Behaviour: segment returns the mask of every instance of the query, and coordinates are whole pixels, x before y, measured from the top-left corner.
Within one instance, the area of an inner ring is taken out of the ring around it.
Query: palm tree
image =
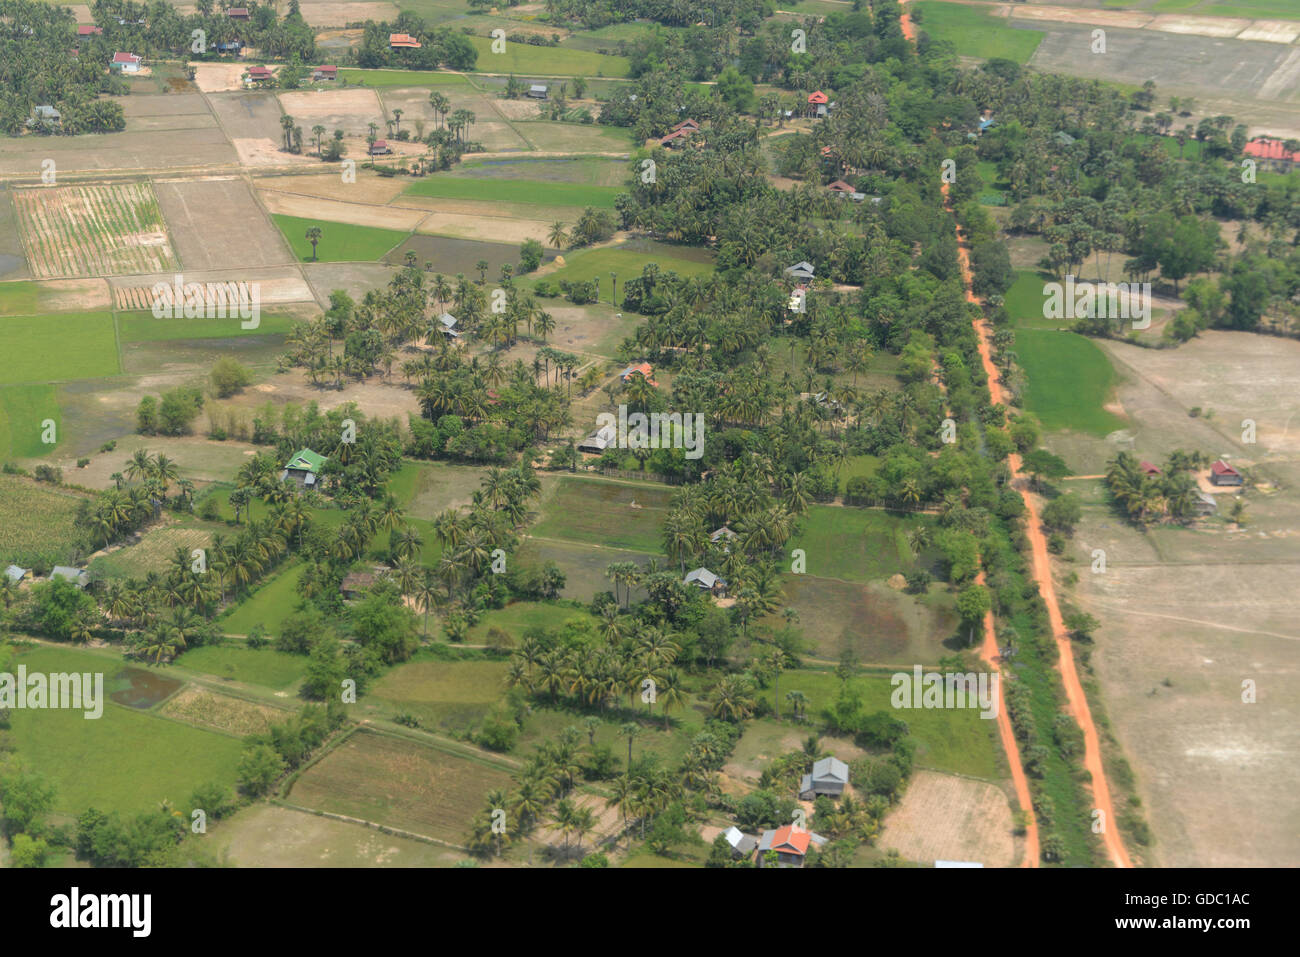
[[[634,739],[642,734],[642,727],[634,722],[626,722],[621,725],[619,732],[620,736],[626,737],[628,742],[628,762],[627,766],[630,771],[632,766],[633,756],[632,748]]]
[[[305,238],[311,243],[313,251],[312,256],[312,262],[318,261],[317,252],[317,245],[323,234],[321,227],[317,225],[312,225],[306,231]]]
[[[569,236],[566,230],[566,224],[560,221],[556,221],[551,225],[548,237],[548,241],[552,247],[558,249],[563,247],[569,240]]]

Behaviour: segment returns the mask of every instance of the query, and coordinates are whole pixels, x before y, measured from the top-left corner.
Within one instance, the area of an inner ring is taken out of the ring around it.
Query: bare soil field
[[[434,212],[424,216],[417,226],[417,232],[471,240],[486,240],[506,243],[521,244],[530,238],[545,244],[554,220],[549,221],[500,217],[489,218],[450,212]]]
[[[359,301],[367,290],[385,285],[389,282],[397,267],[382,263],[306,263],[301,268],[319,303],[327,305],[329,293],[337,289],[342,289]]]
[[[134,129],[133,123],[141,119],[155,117],[174,117],[178,118],[189,115],[212,115],[203,96],[197,93],[139,96],[134,95],[121,98],[119,102],[127,120],[127,131]]]
[[[384,112],[374,89],[349,88],[322,91],[289,91],[280,93],[279,98],[283,111],[294,118],[295,123],[307,131],[317,124],[325,126],[327,130],[342,129],[348,134],[365,137],[368,133],[370,123],[378,124],[380,137],[384,132]]]
[[[373,205],[387,205],[400,196],[409,182],[403,177],[383,177],[358,168],[356,182],[343,184],[336,171],[259,177],[254,180],[257,189],[332,200],[345,200],[349,203]]]
[[[59,175],[76,172],[147,170],[234,164],[237,154],[222,131],[214,126],[206,129],[187,130],[182,138],[167,130],[52,137],[26,137],[0,140],[0,176],[20,177],[31,182],[39,181],[42,161],[47,158],[54,159]]]
[[[108,185],[52,187],[20,190],[13,195],[31,271],[39,278],[91,276],[169,270],[178,264],[155,193],[147,182]]]
[[[328,199],[261,188],[261,197],[269,213],[286,215],[362,226],[377,227],[410,232],[429,218],[430,214],[422,210],[391,206],[372,205]],[[348,196],[347,186],[336,182],[338,194]]]
[[[0,185],[0,280],[28,278],[30,274],[27,267],[26,256],[19,233],[11,190]]]
[[[246,69],[243,63],[211,63],[193,62],[188,65],[195,70],[195,83],[202,93],[217,93],[244,89],[241,78]]]
[[[230,267],[216,271],[186,270],[183,276],[186,283],[224,283],[232,281],[257,284],[262,306],[309,302],[315,302],[314,293],[294,266],[288,265],[279,267],[251,266],[237,267],[238,275],[232,276]],[[158,282],[174,283],[174,273],[162,274],[145,274],[112,278],[109,283],[117,309],[129,311],[153,308],[152,288]]]
[[[399,12],[398,7],[393,3],[382,0],[360,0],[360,2],[347,2],[347,0],[305,0],[301,5],[302,14],[308,25],[323,27],[340,27],[350,23],[372,20],[378,22],[395,20]]]
[[[171,437],[126,434],[118,438],[115,451],[100,453],[92,449],[80,450],[60,447],[60,456],[42,460],[63,468],[68,480],[89,488],[104,489],[114,487],[113,473],[122,472],[127,462],[137,449],[146,449],[152,454],[162,454],[176,461],[181,476],[197,483],[228,480],[257,448],[252,445],[235,441],[215,442],[199,436]],[[76,468],[75,461],[80,454],[91,457],[90,465],[82,469]],[[144,380],[141,384],[144,390],[156,392],[160,383],[156,380]],[[138,396],[131,407],[138,403]],[[99,395],[110,395],[101,391]]]
[[[43,313],[92,312],[109,310],[114,306],[109,283],[106,279],[88,279],[45,280],[34,283],[37,290],[38,311]],[[17,315],[28,314],[25,310],[11,313]],[[4,307],[0,305],[0,315],[4,315]]]
[[[232,178],[207,178],[192,180],[155,180],[155,188],[183,266],[192,270],[241,269],[291,263],[293,256],[278,229],[273,226],[257,203],[246,180]]]
[[[239,138],[231,141],[237,153],[240,166],[255,168],[307,166],[320,162],[314,158],[303,154],[286,153],[282,149],[280,140],[267,137],[258,138]]]
[[[317,402],[323,412],[347,402],[355,402],[370,416],[385,418],[396,417],[404,421],[408,413],[418,413],[418,404],[413,390],[402,385],[400,376],[395,376],[391,382],[385,382],[380,376],[361,382],[349,381],[344,391],[338,391],[330,387],[312,385],[302,370],[296,369],[289,372],[277,374],[268,381],[253,386],[240,395],[227,401],[231,404],[245,406],[251,409],[270,401],[277,404]]]
[[[928,865],[938,860],[981,862],[987,867],[1013,867],[1018,858],[1011,809],[1006,795],[996,786],[977,780],[926,770],[917,770],[911,779],[900,803],[885,819],[878,845],[883,848],[896,850],[906,859]]]
[[[384,824],[460,845],[465,839],[470,822],[490,789],[510,787],[511,775],[503,767],[445,752],[400,738],[363,731],[357,733],[308,770],[295,783],[287,799],[292,803]]]
[[[1051,437],[1048,444],[1081,473],[1102,472],[1105,461],[1122,443],[1157,463],[1174,447],[1231,457],[1273,488],[1245,492],[1249,520],[1239,529],[1221,514],[1186,528],[1168,526],[1140,532],[1114,513],[1102,495],[1090,492],[1070,553],[1081,581],[1067,590],[1067,600],[1100,620],[1091,657],[1110,719],[1110,731],[1130,760],[1156,843],[1142,853],[1159,865],[1217,867],[1290,865],[1300,853],[1300,822],[1294,797],[1300,781],[1292,756],[1300,744],[1300,718],[1294,694],[1300,596],[1293,582],[1300,567],[1300,443],[1293,428],[1300,400],[1289,386],[1300,374],[1300,342],[1244,333],[1210,332],[1175,350],[1149,350],[1112,342],[1101,343],[1123,376],[1116,395],[1133,422],[1120,441]],[[1258,443],[1242,444],[1241,421],[1255,419]],[[1106,573],[1088,573],[1095,548],[1106,551]],[[1242,702],[1244,681],[1255,682],[1257,702]],[[1227,511],[1232,493],[1218,496],[1220,513]],[[1204,412],[1194,419],[1186,413],[1196,405]]]
[[[440,198],[404,194],[394,202],[399,205],[452,215],[487,218],[498,220],[515,218],[522,208],[517,204],[499,201]],[[530,203],[526,208],[528,216],[534,221],[553,223],[557,221],[568,223],[576,222],[583,212],[582,207],[534,205]],[[403,180],[403,186],[410,184]]]
[[[242,92],[210,94],[207,98],[222,127],[232,139],[252,139],[265,138],[278,142],[281,135],[280,119],[282,115],[279,102],[274,93],[246,91]]]
[[[240,812],[213,829],[209,838],[218,854],[227,854],[232,864],[243,867],[448,867],[464,859],[464,855],[450,849],[388,834],[367,827],[277,806],[257,805]]]

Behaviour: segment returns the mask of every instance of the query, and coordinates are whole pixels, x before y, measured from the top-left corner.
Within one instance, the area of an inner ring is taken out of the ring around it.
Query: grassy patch
[[[24,560],[31,555],[65,555],[78,542],[72,521],[83,497],[74,493],[57,491],[50,487],[19,476],[0,474],[0,555],[6,562]]]
[[[562,476],[556,483],[554,491],[545,498],[541,519],[531,532],[537,536],[605,546],[610,548],[639,550],[658,554],[663,543],[661,524],[667,513],[670,490]],[[611,554],[609,561],[622,560],[615,554]]]
[[[126,343],[206,339],[222,339],[261,335],[287,334],[299,319],[283,315],[260,315],[257,327],[249,329],[241,328],[244,321],[239,318],[219,319],[191,319],[155,318],[146,312],[120,316],[118,321],[121,340]]]
[[[480,660],[460,661],[414,660],[392,669],[367,692],[366,702],[382,705],[392,713],[406,712],[417,717],[424,728],[463,731],[479,726],[491,707],[502,697],[507,666],[505,662]]]
[[[496,628],[505,631],[517,641],[531,628],[556,629],[572,619],[594,620],[587,611],[560,604],[545,602],[519,601],[508,605],[504,608],[487,611],[470,631],[468,639],[469,643],[484,643],[489,629]]]
[[[119,374],[120,368],[112,315],[108,313],[86,313],[1,318],[0,335],[4,340],[6,360],[0,368],[0,384],[38,382],[104,377]]]
[[[436,71],[342,68],[338,71],[340,86],[344,82],[354,85],[362,85],[374,88],[399,88],[469,86],[467,79],[459,74]]]
[[[6,459],[45,456],[58,445],[47,445],[42,440],[43,429],[42,424],[48,420],[55,421],[55,439],[61,436],[61,414],[55,387],[50,385],[16,385],[0,388],[0,455]]]
[[[646,263],[657,262],[663,272],[671,271],[685,277],[705,275],[713,270],[711,255],[705,251],[651,242],[637,243],[637,248],[618,247],[582,250],[564,254],[565,266],[544,277],[553,282],[564,280],[575,282],[601,278],[604,294],[608,299],[609,272],[615,272],[623,279],[639,277]]]
[[[213,780],[233,787],[242,743],[236,738],[207,731],[107,702],[100,720],[88,720],[77,710],[11,711],[12,738],[26,765],[49,778],[57,788],[56,811],[73,816],[92,806],[104,811],[136,812],[154,809],[164,799],[184,808],[194,787]],[[121,665],[113,658],[71,649],[40,647],[25,651],[18,660],[31,671],[106,672],[106,681]]]
[[[284,621],[292,615],[298,602],[297,583],[306,568],[305,564],[298,564],[281,571],[260,587],[219,621],[224,632],[232,634],[248,634],[254,626],[261,626],[272,636],[276,635]]]
[[[296,256],[302,261],[312,261],[312,247],[305,237],[308,227],[317,226],[323,231],[317,247],[317,262],[375,262],[408,238],[409,233],[375,227],[368,227],[273,214],[271,218],[284,234]]]
[[[897,573],[907,573],[917,566],[907,541],[907,532],[921,525],[933,525],[931,516],[893,513],[880,510],[829,506],[812,506],[800,520],[800,529],[791,542],[791,547],[804,549],[807,556],[807,574],[849,581],[868,581],[885,579]]]
[[[523,43],[507,42],[503,53],[493,53],[491,47],[493,41],[487,37],[472,36],[468,38],[478,52],[476,70],[494,73],[513,73],[524,76],[562,76],[619,77],[628,76],[629,60],[625,57],[604,55],[570,48],[537,46]]]
[[[1016,336],[1016,352],[1027,381],[1024,390],[1025,408],[1037,415],[1046,430],[1071,429],[1100,437],[1124,426],[1124,420],[1103,408],[1111,393],[1116,375],[1107,357],[1096,344],[1077,333],[1035,329],[1020,329]]]
[[[227,644],[202,646],[186,652],[176,663],[186,669],[250,684],[255,684],[277,689],[287,688],[297,682],[305,671],[307,660],[306,656],[289,654],[268,648],[254,650],[240,645]]]
[[[1011,27],[1006,19],[991,16],[992,7],[962,6],[924,0],[913,5],[922,15],[921,30],[929,34],[933,40],[951,42],[958,54],[984,59],[1001,58],[1009,59],[1021,64],[1027,63],[1042,39],[1044,32],[1030,29],[1023,30]]]

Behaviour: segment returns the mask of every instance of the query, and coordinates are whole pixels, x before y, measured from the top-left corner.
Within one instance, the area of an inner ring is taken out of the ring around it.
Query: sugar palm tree
[[[321,227],[317,225],[312,225],[306,229],[305,237],[311,244],[313,249],[312,260],[314,262],[318,260],[317,253],[317,246],[323,234]]]

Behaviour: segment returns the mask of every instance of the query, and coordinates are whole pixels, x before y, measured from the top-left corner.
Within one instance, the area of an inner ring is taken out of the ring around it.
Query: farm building
[[[578,451],[596,454],[600,454],[615,443],[616,435],[615,427],[611,425],[604,425],[589,435],[576,446]]]
[[[340,586],[340,591],[344,599],[351,600],[359,598],[378,581],[378,575],[372,572],[352,572],[344,577]]]
[[[846,196],[856,201],[862,201],[866,195],[858,191],[853,186],[842,180],[836,180],[827,186],[828,190],[840,196]]]
[[[849,779],[849,765],[831,756],[815,762],[811,774],[802,775],[800,789],[800,800],[811,800],[817,796],[822,795],[837,797],[841,795]]]
[[[826,843],[826,838],[808,830],[790,824],[778,829],[765,831],[759,841],[756,856],[758,866],[765,866],[765,856],[770,851],[775,851],[777,856],[776,867],[803,867],[810,846],[820,847]]]
[[[660,145],[670,149],[674,149],[685,144],[685,143],[693,131],[688,128],[676,130],[667,134],[659,140]]]
[[[1213,496],[1201,491],[1198,489],[1193,491],[1192,506],[1194,511],[1198,514],[1203,516],[1214,515],[1217,511],[1217,502]]]
[[[33,108],[32,116],[27,125],[32,126],[56,126],[61,124],[61,114],[56,108],[50,105],[39,105]]]
[[[701,566],[687,573],[683,580],[684,584],[691,585],[716,595],[724,595],[726,589],[727,581],[706,568]]]
[[[710,542],[714,544],[725,541],[732,541],[737,538],[737,534],[727,526],[725,525],[711,533],[710,538]]]
[[[385,140],[376,140],[369,148],[369,155],[374,156],[391,154],[392,150]]]
[[[115,52],[109,68],[121,73],[138,73],[143,57],[127,52]]]
[[[29,573],[29,570],[11,564],[5,571],[5,577],[10,581],[17,584],[24,580]]]
[[[1144,460],[1140,462],[1139,467],[1144,474],[1150,477],[1161,475],[1161,470],[1151,462]]]
[[[629,382],[633,375],[641,375],[651,386],[658,386],[653,376],[653,367],[647,362],[641,363],[628,367],[620,373],[620,380],[625,384]]]
[[[733,826],[724,832],[724,836],[731,847],[733,857],[739,859],[751,856],[758,843],[757,839],[750,835],[746,835],[737,828]]]
[[[295,454],[286,465],[280,476],[280,481],[290,480],[300,489],[317,487],[319,474],[326,461],[326,457],[318,454],[308,448],[304,448]]]
[[[239,7],[241,8],[227,8],[226,15],[229,19],[241,21],[246,21],[250,19],[250,14],[248,8]]]
[[[1217,460],[1212,464],[1210,478],[1211,483],[1217,486],[1240,486],[1245,483],[1242,474],[1222,460]]]
[[[79,588],[84,588],[89,582],[89,574],[84,570],[66,566],[56,566],[50,571],[49,579],[66,581],[75,585]]]
[[[337,66],[333,65],[322,65],[316,67],[313,71],[312,79],[315,81],[326,80],[333,80],[337,79]]]
[[[259,84],[273,79],[274,75],[272,71],[266,66],[255,65],[248,68],[246,72],[247,81],[251,84]]]
[[[701,129],[698,122],[689,118],[676,124],[672,127],[672,131],[689,130],[693,132],[697,132]]]
[[[806,261],[802,261],[792,266],[786,268],[784,271],[786,275],[799,280],[810,280],[814,278],[815,272],[813,265]]]
[[[456,339],[460,337],[460,333],[455,328],[457,323],[457,319],[448,313],[444,312],[438,319],[443,335],[450,339]]]
[[[236,40],[225,42],[220,42],[214,45],[215,51],[219,54],[223,54],[232,53],[238,55],[242,50],[242,43]]]
[[[986,112],[979,122],[978,129],[981,134],[996,124],[991,114]]]
[[[395,33],[390,35],[390,49],[416,49],[421,48],[422,44],[409,34],[401,33]]]
[[[547,85],[543,84],[532,84],[527,92],[527,96],[531,98],[544,100],[548,98],[549,90]]]
[[[83,36],[102,35],[103,31],[101,27],[90,25],[79,25],[77,29],[77,36]]]
[[[1268,161],[1280,167],[1292,164],[1300,164],[1300,151],[1287,150],[1285,141],[1267,137],[1260,137],[1249,142],[1243,149],[1244,155],[1254,158]]]

